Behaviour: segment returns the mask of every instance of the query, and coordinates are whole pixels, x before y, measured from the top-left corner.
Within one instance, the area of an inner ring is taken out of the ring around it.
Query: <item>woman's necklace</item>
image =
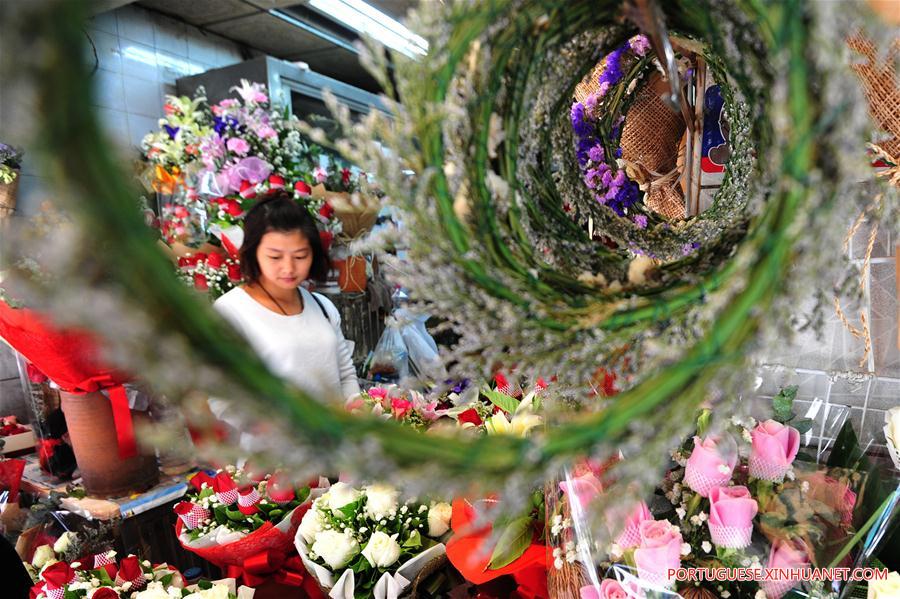
[[[287,312],[282,306],[267,290],[262,283],[258,283],[258,285],[267,296],[279,309],[284,315],[289,316]],[[301,313],[303,309],[303,303],[302,296],[298,289],[298,296],[300,300]]]

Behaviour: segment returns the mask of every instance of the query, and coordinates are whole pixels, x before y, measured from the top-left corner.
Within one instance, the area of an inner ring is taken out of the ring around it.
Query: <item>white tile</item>
[[[118,35],[116,11],[107,11],[93,16],[87,22],[88,27],[116,35]]]
[[[162,114],[162,103],[160,98],[159,85],[157,82],[126,76],[123,79],[125,99],[125,108],[128,113],[155,118],[159,118]]]
[[[156,14],[153,19],[154,25],[155,47],[159,50],[182,57],[188,57],[188,43],[186,26],[182,23],[169,18],[162,15]]]
[[[128,127],[127,114],[122,110],[116,110],[105,108],[100,108],[97,113],[101,126],[111,142],[120,147],[127,147],[130,143],[130,138],[128,132]]]
[[[156,82],[159,77],[156,52],[155,48],[142,44],[128,40],[121,40],[122,73],[125,75]]]
[[[97,70],[91,78],[91,83],[93,87],[93,103],[97,106],[119,110],[125,110],[125,100],[122,75],[108,71],[102,70]]]
[[[173,85],[178,78],[201,73],[206,70],[203,65],[186,57],[180,57],[173,54],[158,50],[157,53],[159,80],[161,83]]]
[[[97,60],[99,69],[117,73],[121,72],[121,56],[118,36],[105,32],[93,29],[87,29],[86,33],[89,39],[89,43],[86,48],[88,64],[92,64]],[[96,51],[96,59],[93,52]]]
[[[218,64],[219,56],[217,45],[218,39],[212,36],[205,35],[198,30],[191,30],[188,39],[188,58],[193,61],[206,64]]]
[[[154,29],[151,15],[148,11],[129,5],[121,8],[116,11],[119,36],[126,39],[148,45],[154,45]]]
[[[217,58],[216,65],[220,67],[243,62],[242,56],[237,45],[229,41],[222,38],[220,43],[217,47]]]
[[[158,119],[134,114],[127,114],[130,144],[132,147],[139,148],[142,140],[145,135],[158,128]]]

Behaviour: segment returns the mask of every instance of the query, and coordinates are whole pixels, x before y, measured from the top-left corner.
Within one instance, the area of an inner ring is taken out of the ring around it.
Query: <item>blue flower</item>
[[[171,139],[173,140],[175,139],[177,134],[180,129],[179,127],[172,127],[166,124],[167,125],[163,125],[164,130],[165,130]]]

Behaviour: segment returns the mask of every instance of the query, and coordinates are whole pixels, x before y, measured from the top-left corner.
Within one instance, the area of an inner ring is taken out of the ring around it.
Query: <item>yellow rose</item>
[[[895,599],[900,596],[900,575],[896,572],[890,572],[886,580],[870,580],[868,584],[868,590],[867,599]]]

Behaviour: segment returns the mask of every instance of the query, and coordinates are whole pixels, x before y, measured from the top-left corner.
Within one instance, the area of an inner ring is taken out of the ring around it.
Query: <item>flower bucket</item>
[[[335,261],[339,271],[339,286],[343,292],[352,293],[363,293],[366,289],[366,269],[367,263],[365,257],[352,255],[341,261]]]
[[[121,458],[118,451],[119,443],[110,400],[100,392],[78,394],[60,391],[61,405],[66,418],[70,438],[83,480],[83,486],[88,494],[103,497],[114,497],[148,489],[158,482],[158,470],[155,455],[138,452],[134,457]],[[142,413],[132,411],[132,418],[140,420]]]

